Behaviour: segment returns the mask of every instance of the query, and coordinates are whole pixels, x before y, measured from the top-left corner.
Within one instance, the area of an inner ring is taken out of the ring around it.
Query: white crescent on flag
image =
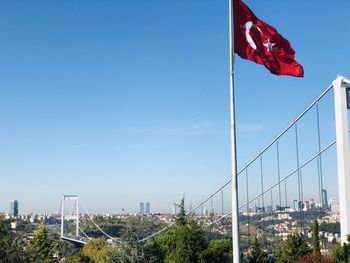
[[[245,30],[246,39],[250,46],[255,50],[257,49],[257,47],[255,43],[250,34],[250,32],[251,28],[255,28],[258,29],[258,30],[261,34],[262,36],[262,32],[258,26],[251,21],[247,21],[249,22],[246,22],[244,26]]]

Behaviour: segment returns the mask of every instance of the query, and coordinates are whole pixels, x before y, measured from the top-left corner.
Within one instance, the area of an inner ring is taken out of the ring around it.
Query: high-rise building
[[[328,202],[329,208],[332,208],[332,206],[337,204],[336,199],[334,198],[330,198]]]
[[[315,201],[314,203],[314,199],[311,198],[309,201],[309,205],[311,210],[314,210],[316,206]]]
[[[282,206],[276,205],[276,211],[287,211],[285,210],[290,209],[290,206]]]
[[[299,201],[298,204],[298,209],[299,211],[304,209],[304,202],[303,201]]]
[[[322,204],[324,209],[328,209],[329,208],[328,204],[328,200],[327,191],[326,189],[322,189]]]
[[[177,208],[176,204],[173,204],[173,215],[176,215],[177,213]]]
[[[18,201],[16,200],[12,200],[10,204],[10,214],[13,216],[18,216]]]
[[[271,205],[267,205],[266,208],[266,212],[269,213],[273,212],[273,206]]]
[[[146,204],[146,214],[149,214],[150,212],[150,204],[148,201]]]
[[[140,214],[144,214],[145,210],[144,212],[144,203],[142,202],[140,202],[139,211]]]
[[[204,216],[208,216],[209,214],[208,208],[206,207],[204,207],[204,211],[203,212]]]
[[[296,204],[298,204],[298,200],[293,200],[293,207],[295,211],[297,208]]]

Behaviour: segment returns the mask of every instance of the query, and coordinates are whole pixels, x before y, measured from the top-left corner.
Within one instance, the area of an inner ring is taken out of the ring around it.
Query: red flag
[[[294,60],[294,56],[295,52],[288,40],[284,39],[277,31],[276,29],[257,18],[251,10],[240,0],[234,0],[234,51],[241,57],[263,65],[272,73],[276,75],[288,75],[298,77],[303,77],[303,67]]]

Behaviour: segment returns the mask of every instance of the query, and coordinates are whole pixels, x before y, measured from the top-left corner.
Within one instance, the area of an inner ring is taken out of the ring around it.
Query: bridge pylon
[[[347,242],[347,237],[350,233],[350,152],[349,137],[348,114],[350,103],[349,89],[350,81],[339,75],[336,80],[333,81],[335,108],[336,132],[337,161],[339,196],[340,215],[341,237],[341,242],[342,244]]]
[[[63,194],[61,204],[61,238],[65,237],[64,236],[64,224],[65,220],[73,220],[75,221],[76,229],[76,237],[79,237],[79,199],[78,195],[67,195]],[[72,214],[65,214],[65,201],[67,200],[75,200],[75,208]]]

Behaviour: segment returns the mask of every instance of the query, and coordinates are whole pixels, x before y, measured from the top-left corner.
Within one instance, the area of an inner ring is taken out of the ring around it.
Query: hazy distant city
[[[240,213],[240,224],[242,243],[243,248],[247,246],[253,236],[264,237],[265,242],[277,242],[280,238],[284,239],[289,235],[301,229],[307,238],[312,238],[312,222],[316,215],[319,220],[322,253],[329,254],[334,244],[340,243],[339,206],[335,198],[327,199],[327,192],[324,188],[322,192],[322,204],[316,202],[312,199],[302,201],[293,200],[293,206],[274,206],[268,205],[264,207],[255,204]],[[9,221],[11,230],[22,234],[24,243],[29,243],[35,233],[35,228],[31,227],[44,222],[47,228],[52,234],[63,237],[63,240],[74,240],[72,242],[85,242],[83,238],[77,238],[75,227],[79,221],[79,232],[97,237],[103,235],[93,224],[98,224],[114,238],[106,238],[111,244],[122,237],[121,233],[110,227],[115,226],[129,222],[140,226],[149,225],[141,233],[140,239],[146,237],[155,230],[173,224],[181,209],[180,204],[173,203],[173,213],[153,213],[150,202],[140,201],[138,213],[128,213],[123,211],[117,214],[89,214],[79,213],[76,219],[74,216],[77,212],[77,207],[72,211],[65,210],[59,214],[24,214],[20,212],[20,201],[12,200],[9,204],[9,211],[4,214],[4,219]],[[191,215],[196,222],[206,228],[213,235],[224,237],[231,237],[231,218],[221,211],[212,207],[203,206]],[[66,201],[77,200],[78,196],[69,196]],[[65,220],[64,231],[62,232],[62,219]],[[106,222],[112,225],[107,227]]]

